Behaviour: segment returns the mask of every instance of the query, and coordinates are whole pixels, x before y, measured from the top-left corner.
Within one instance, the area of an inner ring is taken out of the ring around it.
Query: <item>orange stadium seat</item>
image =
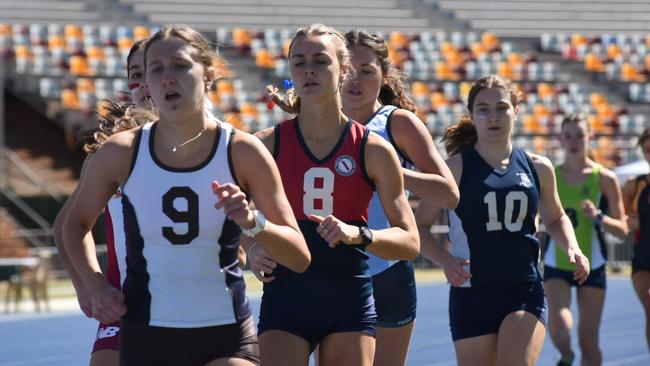
[[[241,52],[249,50],[251,46],[252,41],[252,37],[250,33],[246,30],[241,28],[235,28],[232,32],[234,46]]]
[[[394,31],[390,33],[388,42],[389,48],[396,49],[401,49],[408,48],[409,44],[409,40],[405,33]]]
[[[136,41],[140,41],[138,40],[144,39],[150,36],[150,31],[149,27],[143,26],[135,26],[133,29],[133,40]]]
[[[594,72],[603,72],[605,71],[605,67],[601,59],[595,54],[591,53],[587,53],[585,56],[584,61],[585,68],[587,71]]]
[[[430,98],[431,106],[435,109],[436,109],[441,106],[450,104],[444,93],[438,91],[436,92],[431,93]]]
[[[523,129],[525,133],[532,133],[537,130],[539,129],[539,123],[536,117],[532,115],[528,114],[525,114],[523,120]]]
[[[252,119],[257,118],[258,114],[257,106],[253,103],[242,103],[240,107],[240,113],[242,117]]]
[[[118,48],[121,53],[126,54],[129,52],[135,41],[131,38],[125,37],[120,37],[118,40]]]
[[[489,32],[484,32],[481,36],[481,42],[487,51],[490,52],[499,49],[500,45],[498,37],[494,34]]]
[[[9,24],[1,23],[0,24],[0,36],[5,36],[3,37],[11,38],[12,36],[12,29],[10,25]]]
[[[80,102],[75,89],[65,89],[61,90],[61,104],[63,108],[68,109],[75,110],[80,109]]]
[[[540,98],[545,99],[549,97],[553,97],[557,94],[553,85],[548,83],[538,83],[537,86],[537,94]]]
[[[613,60],[622,55],[622,51],[620,46],[612,43],[612,44],[607,45],[607,57],[609,60]]]
[[[85,78],[81,78],[77,80],[77,93],[79,94],[83,93],[94,92],[95,90],[95,85],[93,81],[93,80]]]
[[[89,59],[104,60],[105,58],[104,54],[104,50],[100,47],[93,46],[86,49],[86,54],[88,58]]]
[[[640,82],[642,83],[647,81],[647,77],[639,72],[636,66],[628,62],[624,62],[621,66],[621,80],[628,82]]]
[[[82,40],[83,38],[81,27],[77,25],[69,24],[64,26],[64,34],[66,39],[71,38]]]
[[[585,46],[589,44],[589,40],[584,35],[577,33],[575,33],[571,35],[571,43],[570,41],[571,46],[575,48],[579,48],[581,46]]]
[[[271,54],[268,49],[264,48],[263,48],[259,50],[258,51],[255,57],[256,65],[261,68],[270,70],[275,69],[275,58]]]
[[[66,47],[66,42],[64,38],[62,36],[54,34],[50,34],[48,38],[48,46],[50,50],[50,51],[56,48],[65,49]]]
[[[412,93],[414,97],[420,97],[429,95],[429,89],[426,83],[418,81],[413,81],[411,85],[411,87]]]
[[[478,59],[480,57],[488,53],[488,50],[482,43],[478,42],[473,42],[470,47],[473,57]]]
[[[505,77],[512,80],[517,80],[514,76],[514,69],[511,64],[510,64],[506,62],[499,62],[497,65],[497,72],[499,76]]]
[[[228,95],[234,95],[234,88],[233,83],[229,80],[222,79],[217,82],[217,91],[219,95],[219,96]]]
[[[78,76],[87,76],[91,75],[88,61],[85,56],[78,55],[70,56],[69,62],[70,68],[70,74]]]
[[[461,82],[459,86],[459,94],[460,98],[464,101],[467,101],[469,95],[469,91],[471,90],[472,83],[470,82]]]
[[[16,45],[14,48],[15,57],[18,59],[27,59],[32,57],[32,53],[29,46],[25,45]]]

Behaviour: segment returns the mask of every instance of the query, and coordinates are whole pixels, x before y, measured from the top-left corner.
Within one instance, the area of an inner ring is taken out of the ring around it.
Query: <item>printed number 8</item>
[[[324,217],[332,214],[333,210],[334,175],[329,168],[311,168],[305,173],[304,178],[303,189],[305,193],[303,197],[303,212],[307,215],[318,215]],[[316,208],[316,202],[320,202],[320,208]]]

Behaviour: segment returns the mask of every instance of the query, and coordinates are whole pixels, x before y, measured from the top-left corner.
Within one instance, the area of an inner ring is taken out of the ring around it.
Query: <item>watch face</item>
[[[371,230],[370,229],[366,227],[362,227],[361,229],[362,243],[363,245],[367,245],[371,243],[373,239],[373,235]]]

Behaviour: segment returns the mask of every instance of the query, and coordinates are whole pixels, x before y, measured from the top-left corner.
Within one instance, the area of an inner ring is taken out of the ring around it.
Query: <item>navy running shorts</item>
[[[605,265],[604,265],[596,269],[591,270],[587,280],[582,285],[578,285],[577,281],[573,280],[573,271],[563,270],[548,266],[544,266],[544,281],[557,278],[566,281],[571,287],[592,287],[606,289],[606,274]]]
[[[532,314],[546,326],[548,314],[548,307],[542,282],[523,283],[476,287],[450,287],[449,308],[450,325],[453,341],[490,334],[496,334],[503,320],[511,313],[523,310]]]
[[[416,287],[413,264],[409,261],[398,261],[387,269],[373,276],[373,292],[377,316],[377,327],[393,328],[405,326],[415,320],[417,300]]]
[[[332,300],[326,301],[319,299],[288,300],[282,297],[264,294],[262,298],[258,328],[258,335],[270,330],[279,330],[289,332],[306,340],[310,345],[312,351],[329,334],[344,332],[361,332],[375,337],[376,331],[376,313],[372,295],[357,299]]]

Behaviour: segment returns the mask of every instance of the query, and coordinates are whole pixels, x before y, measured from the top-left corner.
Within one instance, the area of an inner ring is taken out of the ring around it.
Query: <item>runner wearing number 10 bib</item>
[[[457,207],[449,212],[451,253],[437,246],[428,230],[437,215],[428,202],[422,202],[416,214],[423,244],[423,253],[442,266],[451,285],[449,299],[450,328],[459,365],[534,365],[543,345],[548,310],[541,277],[538,268],[540,244],[535,235],[537,228],[535,219],[538,211],[547,229],[576,265],[575,278],[582,283],[589,274],[589,262],[578,246],[569,218],[564,214],[556,190],[554,172],[549,160],[541,156],[526,152],[512,145],[511,136],[519,111],[521,94],[509,80],[495,75],[488,75],[474,82],[469,93],[467,104],[469,112],[460,122],[446,129],[443,140],[450,157],[447,161],[460,189],[460,201]]]

